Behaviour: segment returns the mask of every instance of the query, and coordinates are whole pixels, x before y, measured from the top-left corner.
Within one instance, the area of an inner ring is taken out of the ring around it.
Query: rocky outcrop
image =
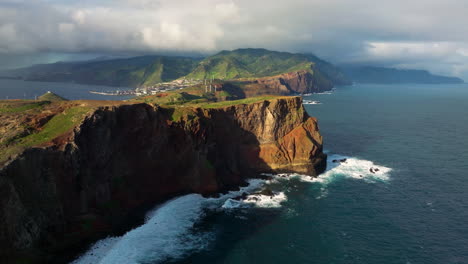
[[[246,97],[256,96],[263,94],[269,94],[286,95],[297,94],[314,93],[327,91],[333,89],[333,83],[321,76],[319,72],[312,73],[311,71],[305,70],[292,72],[270,77],[260,78],[247,84],[243,87]]]
[[[29,149],[0,169],[0,246],[3,259],[8,263],[7,254],[13,260],[12,252],[23,256],[29,252],[51,264],[54,259],[50,257],[116,230],[126,225],[126,221],[150,206],[176,195],[192,192],[210,194],[230,189],[244,183],[245,178],[257,175],[261,172],[296,172],[315,176],[325,169],[326,157],[322,152],[322,139],[319,133],[316,120],[308,116],[298,96],[211,109],[203,108],[183,108],[170,109],[144,104],[101,107],[88,116],[71,132],[56,139],[46,147]]]

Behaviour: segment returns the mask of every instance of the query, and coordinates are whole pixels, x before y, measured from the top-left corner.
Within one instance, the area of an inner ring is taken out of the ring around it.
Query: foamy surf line
[[[97,242],[84,254],[71,263],[74,264],[133,264],[149,262],[154,263],[159,263],[169,259],[178,259],[183,257],[187,254],[202,250],[214,239],[212,234],[208,232],[201,232],[193,233],[192,229],[195,223],[203,218],[204,209],[227,208],[223,206],[226,201],[239,196],[244,193],[251,193],[261,188],[267,181],[259,179],[250,179],[248,187],[243,187],[238,191],[232,191],[217,198],[205,198],[197,194],[190,194],[170,200],[154,209],[147,214],[145,224],[128,232],[120,237],[110,237]],[[280,204],[279,199],[274,200],[273,204],[260,196],[258,201],[245,201],[246,204],[250,203],[258,207],[275,207],[274,203]],[[280,200],[286,199],[283,192]]]
[[[294,173],[288,174],[276,174],[278,175],[266,174],[272,178],[266,182],[269,183],[279,182],[283,180],[298,179],[303,182],[317,183],[321,184],[321,194],[316,198],[319,199],[325,197],[328,195],[327,185],[336,180],[343,179],[347,179],[360,180],[368,183],[387,182],[390,178],[391,168],[381,165],[376,164],[371,161],[345,156],[334,154],[329,154],[327,161],[327,170],[317,177],[311,177],[307,175],[303,175]]]
[[[382,182],[388,181],[390,178],[390,173],[392,169],[375,163],[371,161],[345,156],[334,154],[329,154],[327,161],[327,170],[317,177],[312,177],[295,173],[287,174],[288,173],[275,175],[269,174],[264,174],[273,177],[268,182],[274,182],[283,179],[297,178],[304,182],[315,182],[325,184],[329,183],[336,179],[343,178],[349,178],[358,180],[362,180],[369,183]]]

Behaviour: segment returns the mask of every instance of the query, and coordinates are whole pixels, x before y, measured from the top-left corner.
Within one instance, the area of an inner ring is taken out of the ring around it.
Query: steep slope
[[[239,49],[232,51],[223,51],[202,61],[187,77],[197,79],[217,79],[243,81],[249,81],[255,83],[260,83],[261,85],[249,85],[249,90],[254,91],[254,86],[258,88],[258,94],[271,93],[277,90],[280,85],[284,86],[279,94],[304,93],[317,92],[329,90],[335,85],[340,85],[349,84],[349,82],[344,74],[337,68],[331,64],[313,55],[296,54],[284,52],[280,52],[263,49]],[[288,85],[291,83],[284,80],[290,80],[293,75],[298,76],[298,80],[293,81],[303,86]],[[275,87],[268,87],[264,85],[270,82]]]
[[[263,49],[239,49],[231,51],[223,51],[215,55],[209,57],[203,60],[188,77],[199,79],[207,79],[211,78],[224,79],[257,78],[278,75],[303,70],[314,70],[319,72],[336,85],[346,84],[350,83],[340,69],[312,54],[296,54],[285,52],[280,52]]]
[[[86,106],[87,115],[71,128],[47,143],[31,147],[9,161],[0,170],[0,255],[5,264],[29,253],[50,263],[55,259],[49,257],[72,248],[77,248],[85,242],[119,230],[134,213],[178,194],[193,192],[208,194],[230,189],[243,183],[245,178],[263,172],[296,172],[314,176],[325,169],[326,157],[322,152],[322,141],[315,119],[308,116],[303,107],[300,97],[276,97],[268,100],[251,98],[246,101],[221,102],[200,107],[165,108],[142,103],[109,105],[90,109],[90,105]],[[83,106],[87,102],[76,102]]]
[[[238,49],[233,51],[223,51],[215,55],[209,57],[202,61],[193,72],[188,75],[189,78],[202,79],[208,79],[213,77],[219,79],[259,78],[260,77],[272,76],[284,73],[300,70],[307,70],[311,69],[312,64],[305,56],[283,52],[270,51],[265,49]]]
[[[27,68],[15,70],[5,71],[0,75],[11,76],[19,76],[26,80],[37,81],[68,82],[73,82],[85,84],[92,84],[129,87],[146,86],[161,82],[172,81],[191,72],[198,62],[198,60],[192,58],[178,57],[154,56],[142,56],[133,58],[80,62],[62,62],[51,64],[37,65]]]
[[[244,97],[248,97],[272,94],[281,95],[302,94],[327,91],[333,89],[333,83],[326,78],[319,72],[312,72],[308,70],[302,70],[283,74],[275,76],[259,78],[254,80],[242,81],[233,82],[231,86],[237,86],[242,92]],[[227,88],[231,88],[228,85]]]
[[[434,75],[424,70],[408,70],[389,68],[366,66],[344,66],[343,69],[352,80],[359,83],[393,84],[396,83],[412,83],[433,84],[456,83],[461,83],[465,82],[461,78]]]
[[[349,78],[341,69],[334,65],[312,54],[305,54],[305,55],[308,59],[309,60],[313,62],[323,75],[323,77],[327,78],[330,81],[335,85],[347,85],[351,84],[351,80]]]

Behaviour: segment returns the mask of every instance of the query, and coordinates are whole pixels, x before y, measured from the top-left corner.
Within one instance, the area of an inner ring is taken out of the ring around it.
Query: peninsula
[[[322,151],[322,138],[319,132],[316,119],[308,116],[299,97],[287,97],[266,95],[225,102],[222,91],[196,96],[197,88],[188,91],[169,93],[164,96],[147,96],[128,101],[67,101],[50,93],[37,100],[0,100],[0,146],[0,255],[4,263],[42,263],[65,262],[67,256],[91,242],[110,234],[128,231],[129,224],[141,221],[146,210],[157,204],[177,195],[188,193],[211,195],[242,186],[248,177],[258,177],[260,173],[294,172],[315,176],[325,170],[326,156]]]

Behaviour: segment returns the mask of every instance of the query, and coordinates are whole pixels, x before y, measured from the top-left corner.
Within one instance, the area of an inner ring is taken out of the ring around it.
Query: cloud
[[[449,64],[450,74],[467,75],[468,36],[465,32],[468,25],[468,5],[458,0],[404,0],[383,1],[365,0],[292,0],[284,1],[246,0],[86,0],[79,1],[60,0],[3,0],[0,4],[0,54],[28,54],[49,52],[64,53],[115,53],[136,54],[169,52],[199,52],[207,54],[221,50],[243,47],[258,47],[297,52],[313,52],[337,63],[356,62],[366,62],[405,67],[413,65],[440,72]],[[445,65],[440,68],[433,65]]]

